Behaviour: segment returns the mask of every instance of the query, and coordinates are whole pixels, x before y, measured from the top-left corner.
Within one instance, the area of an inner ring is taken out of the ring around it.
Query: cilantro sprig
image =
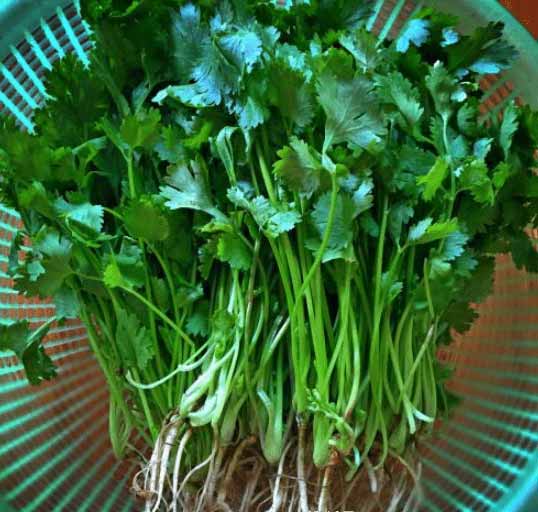
[[[53,297],[58,320],[80,316],[111,390],[111,436],[116,453],[124,456],[136,431],[152,444],[163,471],[159,476],[151,463],[146,481],[152,506],[162,497],[171,444],[178,438],[177,471],[186,474],[212,454],[213,462],[205,491],[222,497],[214,488],[229,443],[255,438],[270,464],[284,463],[290,440],[297,445],[297,472],[301,508],[309,505],[303,469],[311,461],[330,478],[334,461],[346,461],[351,479],[361,464],[373,458],[380,468],[390,454],[409,455],[416,440],[432,431],[434,421],[451,412],[454,400],[443,384],[451,371],[436,360],[436,347],[469,329],[477,314],[473,307],[491,293],[495,253],[511,253],[518,267],[538,272],[538,255],[525,229],[538,226],[538,181],[534,151],[538,144],[538,114],[527,107],[508,104],[501,119],[479,120],[480,75],[507,69],[516,52],[502,40],[502,27],[495,23],[464,36],[457,31],[457,19],[429,9],[419,11],[395,41],[379,43],[365,28],[369,7],[355,0],[212,2],[82,0],[82,12],[93,25],[95,46],[88,69],[71,56],[57,62],[47,76],[50,98],[35,114],[36,133],[21,133],[9,118],[0,123],[1,199],[20,212],[32,248],[18,261],[22,235],[15,238],[8,268],[18,290],[28,296]],[[54,365],[41,344],[49,325],[32,332],[24,321],[0,326],[0,349],[15,352],[33,385],[54,376]]]

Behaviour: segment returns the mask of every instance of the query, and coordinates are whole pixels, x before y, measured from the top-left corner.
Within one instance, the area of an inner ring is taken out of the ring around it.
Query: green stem
[[[296,296],[296,301],[293,309],[292,316],[295,316],[298,308],[303,296],[311,281],[315,275],[318,268],[321,264],[326,250],[328,247],[332,233],[335,219],[336,210],[338,195],[338,185],[336,175],[332,173],[331,178],[332,188],[331,192],[330,205],[326,227],[323,235],[321,244],[317,252],[314,262],[307,275],[304,279],[303,284],[299,292]]]
[[[122,290],[132,295],[145,305],[149,309],[153,312],[170,327],[190,345],[195,347],[195,345],[191,338],[176,324],[165,314],[143,296],[134,290],[125,287],[121,287]]]

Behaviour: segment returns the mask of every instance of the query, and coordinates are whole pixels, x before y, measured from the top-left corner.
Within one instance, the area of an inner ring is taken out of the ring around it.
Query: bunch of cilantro
[[[409,21],[396,40],[383,43],[365,29],[370,8],[357,0],[247,1],[82,0],[82,14],[91,23],[95,45],[88,68],[71,55],[56,63],[47,76],[48,100],[35,114],[35,132],[25,134],[7,117],[0,122],[1,200],[20,212],[25,228],[14,240],[8,266],[17,290],[30,297],[53,297],[57,321],[80,317],[110,389],[110,434],[117,455],[128,453],[136,432],[155,450],[145,472],[145,495],[154,511],[160,506],[167,474],[173,475],[173,501],[179,500],[178,482],[195,468],[208,477],[198,500],[225,502],[231,476],[254,438],[267,463],[283,465],[290,444],[294,447],[298,492],[298,509],[307,511],[312,498],[305,483],[306,468],[313,464],[326,475],[317,506],[325,511],[333,466],[346,467],[348,479],[370,458],[380,468],[389,456],[407,456],[419,436],[431,433],[433,421],[450,412],[455,399],[444,388],[451,371],[436,360],[436,348],[470,327],[476,316],[474,306],[491,292],[495,253],[511,253],[517,266],[538,272],[538,256],[525,229],[538,226],[538,177],[533,170],[538,139],[538,113],[510,103],[501,116],[481,117],[480,76],[508,70],[517,55],[502,39],[502,25],[493,23],[463,37],[456,29],[457,18],[425,8]],[[1,325],[0,349],[15,351],[33,385],[56,376],[54,365],[40,345],[52,322],[32,332],[25,321]],[[272,495],[277,504],[283,500],[279,476]],[[28,240],[23,262],[17,258]]]

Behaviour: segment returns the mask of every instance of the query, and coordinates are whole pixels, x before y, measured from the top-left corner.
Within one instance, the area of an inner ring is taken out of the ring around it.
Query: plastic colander
[[[456,373],[450,387],[465,399],[450,422],[441,426],[438,436],[424,447],[423,467],[424,509],[431,512],[458,511],[538,512],[538,278],[516,270],[508,257],[499,257],[493,294],[480,308],[481,317],[469,334],[458,339],[438,357],[456,363]],[[136,511],[139,507],[127,490],[132,464],[115,461],[108,439],[108,404],[106,384],[87,344],[85,331],[80,322],[73,321],[51,330],[44,346],[59,368],[58,379],[35,388],[29,386],[17,361],[8,353],[0,353],[0,512],[17,511]],[[14,115],[24,129],[32,129],[32,112],[47,95],[41,78],[53,61],[72,51],[85,62],[90,45],[89,30],[72,1],[50,0],[0,0],[0,115]],[[373,1],[373,15],[367,26],[382,38],[394,38],[412,13],[426,3],[460,16],[464,32],[479,24],[500,20],[506,23],[506,38],[519,49],[520,59],[513,70],[501,76],[486,76],[481,84],[486,92],[481,115],[498,115],[506,101],[520,98],[536,107],[538,103],[538,43],[496,0],[442,0],[420,3],[407,0]],[[26,318],[37,326],[55,312],[50,302],[31,301],[17,295],[5,273],[10,241],[21,222],[16,212],[0,206],[0,317],[16,319]],[[535,0],[526,0],[531,10]]]

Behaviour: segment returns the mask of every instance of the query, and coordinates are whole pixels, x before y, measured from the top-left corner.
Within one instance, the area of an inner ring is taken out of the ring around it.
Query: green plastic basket
[[[457,371],[451,388],[465,399],[450,423],[442,426],[437,438],[424,447],[422,480],[425,494],[424,509],[432,512],[459,511],[538,512],[538,277],[517,271],[506,256],[498,259],[494,294],[480,307],[481,317],[469,334],[438,355],[456,363]],[[139,509],[127,490],[132,465],[115,460],[108,440],[106,384],[86,342],[85,330],[79,322],[70,322],[51,331],[44,346],[60,368],[58,378],[37,388],[28,386],[20,366],[10,354],[0,352],[0,511],[126,511]],[[91,32],[71,0],[0,0],[0,114],[16,116],[21,128],[32,130],[32,112],[47,96],[41,77],[53,61],[72,51],[87,63]],[[515,69],[501,76],[488,76],[481,83],[486,92],[481,115],[498,115],[506,101],[519,98],[537,107],[538,45],[531,36],[496,0],[440,0],[423,3],[409,0],[374,0],[369,28],[381,38],[394,38],[408,18],[426,3],[461,16],[463,31],[492,20],[505,22],[507,39],[518,48],[521,56]],[[53,314],[53,305],[24,299],[16,294],[5,272],[10,241],[20,221],[16,212],[0,206],[0,316],[7,318],[27,318],[37,326]]]

